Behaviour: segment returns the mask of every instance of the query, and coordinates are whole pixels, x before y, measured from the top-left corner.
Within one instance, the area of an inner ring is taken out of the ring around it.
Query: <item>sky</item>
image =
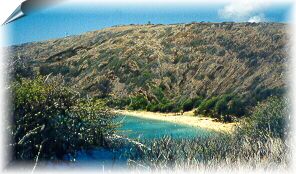
[[[158,5],[152,4],[106,5],[78,5],[64,4],[53,6],[49,8],[38,10],[31,14],[6,25],[1,27],[9,36],[4,46],[15,45],[30,42],[41,41],[64,37],[70,35],[77,35],[83,33],[117,25],[138,24],[147,24],[149,20],[153,24],[172,24],[176,23],[205,22],[223,22],[227,21],[236,22],[275,22],[290,23],[289,17],[292,9],[292,3],[286,3],[268,4],[253,0],[254,1],[246,1],[238,3],[234,2],[230,3],[202,4],[162,4]]]

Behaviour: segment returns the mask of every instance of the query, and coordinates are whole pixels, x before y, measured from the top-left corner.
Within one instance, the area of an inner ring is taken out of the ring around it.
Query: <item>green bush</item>
[[[136,95],[138,96],[131,97],[130,101],[131,99],[131,101],[128,107],[128,109],[133,110],[142,110],[146,109],[147,105],[148,105],[148,101],[146,97],[143,95]]]
[[[225,99],[227,98],[222,98],[218,100],[215,104],[214,111],[213,109],[215,116],[216,117],[220,118],[221,114],[222,115],[228,114],[227,110],[228,111],[227,103],[229,102]]]
[[[227,120],[227,122],[232,119],[233,116],[240,117],[245,114],[246,103],[242,101],[243,100],[239,97],[234,95],[228,94],[224,94],[226,95],[216,96],[211,98],[203,101],[199,106],[195,112],[195,115],[201,114],[210,116],[216,118],[220,119]]]
[[[217,97],[212,97],[212,98],[205,100],[200,104],[197,110],[197,113],[195,114],[205,114],[203,115],[207,114],[211,113],[211,112],[215,106],[215,105],[219,98]]]
[[[240,98],[236,97],[232,98],[228,103],[228,112],[229,114],[233,114],[233,115],[241,117],[242,116],[246,113],[245,109],[247,106],[245,102]]]
[[[230,95],[222,95],[222,97],[221,95],[215,104],[214,110],[215,114],[221,115],[230,114],[228,108],[228,103],[232,98],[232,96]]]
[[[129,105],[131,101],[130,100],[129,98],[122,98],[118,99],[110,98],[107,102],[107,106],[113,108],[121,109],[125,109],[125,107]]]
[[[152,89],[152,93],[157,97],[158,101],[162,101],[161,102],[165,99],[165,96],[162,88],[158,87],[153,87]]]
[[[188,111],[192,110],[192,109],[197,107],[198,106],[202,103],[202,98],[200,97],[194,97],[196,98],[188,99],[182,104],[182,107],[183,111]]]
[[[255,136],[255,137],[259,135],[267,135],[275,137],[279,137],[283,139],[288,132],[288,123],[289,115],[288,106],[288,102],[286,98],[273,97],[269,97],[265,102],[263,102],[256,106],[251,116],[244,121],[241,125],[239,129],[243,134],[246,134]]]
[[[82,149],[89,149],[95,147],[106,146],[106,137],[113,134],[115,131],[116,125],[114,121],[114,115],[107,111],[103,102],[98,101],[81,99],[78,93],[64,86],[53,79],[47,79],[46,83],[44,77],[39,77],[33,80],[23,79],[13,83],[11,90],[13,98],[12,103],[12,122],[9,129],[12,134],[13,155],[13,159],[18,160],[32,160],[36,158],[43,159],[60,160],[64,159],[65,155],[70,155],[74,157],[77,152]]]
[[[277,88],[269,89],[265,88],[257,87],[254,92],[253,95],[256,101],[262,101],[266,99],[271,96],[282,96],[285,92],[286,90],[282,88]]]
[[[163,104],[160,105],[161,108],[160,109],[161,112],[165,112],[168,113],[166,112],[171,112],[175,109],[173,108],[177,108],[176,107],[175,103],[171,102]]]
[[[161,106],[157,103],[155,102],[151,102],[153,103],[148,104],[146,108],[148,110],[146,111],[156,112],[161,110],[160,107]]]

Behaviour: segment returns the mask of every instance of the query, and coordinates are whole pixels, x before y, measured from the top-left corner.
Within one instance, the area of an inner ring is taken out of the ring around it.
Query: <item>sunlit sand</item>
[[[181,115],[181,113],[162,113],[156,112],[140,111],[120,110],[113,111],[119,114],[133,116],[143,118],[158,120],[172,122],[177,124],[181,124],[196,127],[198,127],[215,131],[219,132],[230,133],[235,130],[234,129],[238,123],[224,123],[216,121],[212,118],[208,117],[194,116],[193,111],[185,112]]]

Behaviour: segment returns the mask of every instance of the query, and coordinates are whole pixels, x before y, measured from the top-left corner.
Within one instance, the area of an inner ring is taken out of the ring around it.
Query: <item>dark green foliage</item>
[[[143,95],[138,95],[130,98],[130,103],[128,107],[128,109],[133,110],[142,110],[146,109],[147,104],[148,106],[148,102],[147,98]]]
[[[247,105],[246,104],[241,98],[237,97],[233,97],[228,103],[227,106],[228,114],[232,114],[236,116],[242,116],[246,113],[246,109],[245,109]]]
[[[162,110],[160,109],[161,107],[158,103],[154,102],[153,102],[149,104],[148,104],[146,108],[148,110],[146,111],[156,112]]]
[[[139,95],[133,96],[129,99],[111,100],[108,102],[108,106],[122,109],[127,107],[128,109],[135,110],[145,110],[153,112],[163,112],[165,113],[172,112],[189,111],[196,107],[202,102],[202,98],[201,97],[197,97],[190,99],[190,98],[186,100],[183,102],[178,103],[178,102],[168,100],[165,96],[162,88],[166,88],[164,86],[160,85],[160,87],[156,88],[154,88],[155,95],[157,98],[157,100],[153,99],[152,100],[148,100],[144,95]]]
[[[221,115],[232,114],[229,111],[228,105],[229,101],[234,97],[230,95],[222,95],[222,97],[221,95],[215,104],[214,111],[213,109],[215,116],[216,114],[218,118]]]
[[[160,112],[171,112],[175,109],[173,108],[177,108],[176,107],[175,103],[171,102],[167,102],[169,103],[161,104],[160,107]]]
[[[245,114],[245,104],[240,97],[233,95],[225,94],[227,95],[216,96],[209,99],[203,101],[199,106],[195,112],[196,115],[200,114],[209,116],[224,120],[225,121],[229,122],[229,120],[232,120],[231,115],[234,116],[239,117]]]
[[[165,74],[165,76],[169,77],[172,83],[176,83],[177,81],[177,79],[175,73],[171,71],[167,71]]]
[[[228,50],[232,48],[233,48],[234,45],[233,42],[229,37],[221,35],[222,36],[218,36],[217,39],[219,45],[226,48]]]
[[[72,77],[76,77],[80,75],[79,74],[82,72],[76,67],[72,68],[69,70],[69,72],[68,76]]]
[[[13,83],[12,90],[13,101],[12,122],[9,129],[12,134],[13,142],[13,159],[18,160],[32,160],[38,156],[39,159],[49,159],[54,160],[59,159],[63,159],[65,155],[71,155],[75,157],[76,152],[82,149],[87,149],[95,147],[105,146],[105,140],[107,136],[112,135],[115,131],[116,125],[113,120],[114,115],[107,111],[104,104],[100,101],[81,99],[76,92],[66,87],[56,79],[49,79],[45,82],[45,78],[39,76],[37,79],[31,80],[23,79]]]
[[[153,102],[149,104],[146,109],[149,111],[154,112],[162,112],[166,113],[171,112],[179,112],[181,110],[179,106],[175,103],[174,102],[170,102],[160,103]]]
[[[155,96],[155,98],[156,96],[158,101],[163,101],[165,98],[165,96],[162,88],[158,87],[153,87],[152,91]]]
[[[190,62],[190,57],[186,55],[185,55],[181,57],[180,58],[180,62],[182,63],[186,63]]]
[[[192,99],[188,98],[190,99],[188,99],[184,102],[182,107],[183,111],[189,111],[195,108],[200,104],[202,103],[202,98],[200,97],[196,97]]]
[[[261,101],[266,99],[271,96],[282,96],[285,92],[286,90],[282,88],[275,88],[271,89],[267,88],[261,88],[259,87],[255,89],[253,95],[257,101]]]
[[[120,109],[124,109],[130,104],[131,100],[128,98],[112,99],[112,98],[108,100],[107,103],[106,103],[108,107],[113,108]]]
[[[225,98],[227,97],[223,97],[221,98],[215,103],[214,112],[218,114],[219,115],[226,114],[228,107],[227,108],[228,100]]]
[[[212,97],[211,99],[205,100],[199,105],[198,110],[198,114],[206,114],[210,113],[210,112],[214,107],[217,101],[218,101],[218,97]]]
[[[245,134],[247,134],[255,137],[262,134],[280,138],[284,139],[288,132],[289,116],[289,109],[288,102],[286,98],[273,97],[269,97],[265,102],[263,102],[256,106],[250,117],[246,119],[240,127],[239,131]]]
[[[218,49],[216,53],[217,56],[224,56],[225,54],[225,50],[223,49]]]

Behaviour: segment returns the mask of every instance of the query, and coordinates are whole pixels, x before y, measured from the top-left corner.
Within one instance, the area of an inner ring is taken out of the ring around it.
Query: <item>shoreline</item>
[[[150,119],[169,122],[175,123],[177,124],[184,125],[201,128],[210,130],[218,132],[229,133],[233,132],[235,127],[239,123],[228,123],[218,122],[216,121],[212,118],[208,117],[204,117],[194,116],[194,115],[193,111],[184,112],[182,116],[180,113],[161,113],[157,112],[141,111],[121,110],[114,110],[113,112],[117,114],[124,115],[132,116],[142,118]]]

